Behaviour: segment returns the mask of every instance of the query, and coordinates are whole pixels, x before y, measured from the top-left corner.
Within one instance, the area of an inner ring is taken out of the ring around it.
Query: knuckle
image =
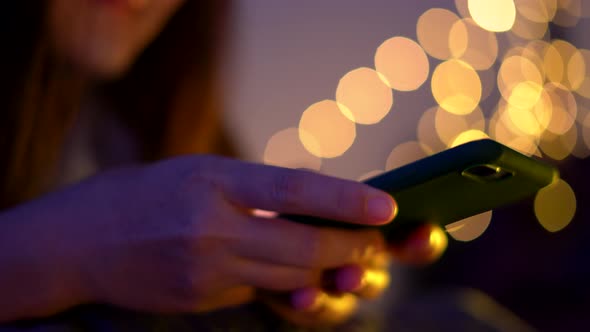
[[[271,199],[273,202],[284,208],[291,209],[297,209],[301,204],[301,196],[304,192],[304,176],[298,172],[292,171],[281,172],[281,173],[275,177],[270,191]]]

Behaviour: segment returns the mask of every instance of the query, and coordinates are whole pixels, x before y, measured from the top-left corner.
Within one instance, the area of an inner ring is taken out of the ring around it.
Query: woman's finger
[[[255,299],[255,292],[254,288],[246,286],[233,287],[222,292],[201,300],[198,305],[194,309],[195,312],[206,312],[240,305],[251,302]]]
[[[364,267],[360,265],[349,265],[331,271],[325,274],[324,279],[332,280],[324,284],[323,290],[329,293],[335,294],[352,293],[362,298],[369,299],[376,298],[382,294],[390,284],[390,275],[387,269],[381,268],[376,268]]]
[[[240,231],[240,238],[232,246],[232,251],[247,259],[282,265],[288,265],[305,268],[320,269],[329,269],[359,261],[360,258],[368,252],[375,252],[379,250],[384,250],[386,246],[381,233],[376,230],[350,230],[314,227],[280,219],[274,219],[246,217]]]
[[[265,303],[274,311],[285,319],[298,325],[310,327],[325,326],[335,325],[343,322],[350,318],[356,311],[358,305],[358,301],[355,295],[348,293],[337,295],[332,295],[324,292],[318,288],[304,288],[292,292],[289,297],[281,296],[275,296],[268,294],[264,294],[261,299]]]
[[[215,176],[215,181],[220,184],[228,199],[237,205],[246,208],[256,208],[290,214],[311,216],[350,223],[370,225],[378,225],[386,223],[393,219],[397,211],[397,206],[393,198],[385,192],[373,188],[365,184],[336,178],[310,172],[263,165],[229,162],[219,159],[217,164],[220,174]]]
[[[273,291],[289,291],[300,288],[316,286],[320,285],[321,275],[320,270],[316,270],[285,265],[279,265],[237,257],[232,265],[232,274],[239,278],[239,283],[250,285],[258,289]]]
[[[438,226],[430,224],[426,224],[419,227],[415,230],[406,238],[397,243],[393,243],[389,244],[390,251],[395,259],[408,264],[421,265],[431,263],[439,258],[445,250],[448,243],[448,239],[444,231]]]

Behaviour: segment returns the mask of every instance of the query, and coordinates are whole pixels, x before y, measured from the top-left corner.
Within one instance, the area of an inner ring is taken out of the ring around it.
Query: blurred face
[[[167,22],[184,0],[51,0],[50,7],[49,28],[57,53],[70,61],[81,70],[95,78],[102,79],[114,78],[126,71],[142,51],[159,33]]]

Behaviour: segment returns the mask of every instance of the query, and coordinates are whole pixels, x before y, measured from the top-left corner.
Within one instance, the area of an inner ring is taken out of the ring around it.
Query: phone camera
[[[466,169],[462,172],[462,175],[479,181],[485,182],[489,182],[502,180],[513,176],[513,172],[505,170],[498,166],[485,164],[483,165],[478,165],[470,167]]]

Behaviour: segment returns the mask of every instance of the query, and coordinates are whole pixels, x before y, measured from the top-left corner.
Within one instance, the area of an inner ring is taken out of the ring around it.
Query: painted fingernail
[[[321,290],[314,288],[304,288],[296,290],[292,293],[291,300],[291,304],[294,309],[302,311],[312,311],[316,310],[323,305],[325,294]]]
[[[366,212],[369,218],[375,222],[379,224],[388,222],[392,220],[397,213],[397,205],[393,199],[389,195],[379,192],[377,192],[369,197],[366,204]]]
[[[338,292],[353,292],[359,289],[363,286],[365,272],[364,269],[357,265],[350,265],[339,269],[336,274],[335,283],[335,287]]]

